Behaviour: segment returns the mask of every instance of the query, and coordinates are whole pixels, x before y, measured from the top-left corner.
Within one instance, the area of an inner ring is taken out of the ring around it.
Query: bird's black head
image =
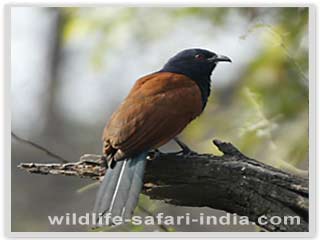
[[[187,49],[180,52],[171,58],[169,60],[159,72],[169,72],[183,74],[187,76],[196,82],[200,89],[202,94],[203,108],[206,106],[207,99],[210,94],[210,77],[218,62],[232,62],[228,57],[217,54],[204,49],[198,49]]]

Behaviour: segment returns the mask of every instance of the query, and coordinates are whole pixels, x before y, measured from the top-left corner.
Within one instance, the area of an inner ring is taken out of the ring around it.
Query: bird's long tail
[[[94,213],[98,216],[97,220],[107,213],[109,213],[111,217],[119,216],[125,219],[130,219],[137,204],[142,187],[143,183],[143,178],[146,162],[147,152],[144,152],[134,157],[126,159],[122,161],[117,162],[113,169],[108,169],[104,178],[98,191],[94,209]]]

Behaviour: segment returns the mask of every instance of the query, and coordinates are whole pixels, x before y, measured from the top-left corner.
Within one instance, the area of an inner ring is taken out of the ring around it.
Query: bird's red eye
[[[205,56],[201,54],[197,54],[196,56],[195,54],[195,59],[200,60],[204,60],[205,58]]]

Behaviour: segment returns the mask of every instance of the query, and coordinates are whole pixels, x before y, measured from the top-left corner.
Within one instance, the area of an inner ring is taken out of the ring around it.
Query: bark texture
[[[147,195],[152,199],[162,200],[168,203],[180,206],[207,207],[223,210],[243,216],[247,216],[250,220],[268,231],[308,231],[308,180],[282,171],[257,161],[246,156],[229,143],[214,140],[214,144],[224,153],[221,157],[209,154],[200,154],[193,152],[167,153],[153,152],[149,154],[152,161],[148,161],[147,167],[144,179],[145,183],[143,193]],[[48,164],[36,163],[21,163],[18,167],[31,173],[46,174],[58,174],[83,177],[88,177],[92,179],[99,179],[105,174],[105,169],[99,155],[85,154],[77,163],[52,163]],[[278,224],[269,222],[265,225],[261,225],[258,220],[262,215],[269,219],[274,216],[289,220],[289,216],[300,218],[300,224],[285,224],[285,220]]]

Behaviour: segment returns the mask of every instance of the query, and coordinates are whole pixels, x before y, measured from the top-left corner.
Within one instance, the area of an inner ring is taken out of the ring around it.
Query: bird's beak
[[[226,56],[221,55],[218,55],[214,56],[210,58],[206,59],[210,62],[216,62],[214,63],[219,62],[232,62],[230,58]]]

